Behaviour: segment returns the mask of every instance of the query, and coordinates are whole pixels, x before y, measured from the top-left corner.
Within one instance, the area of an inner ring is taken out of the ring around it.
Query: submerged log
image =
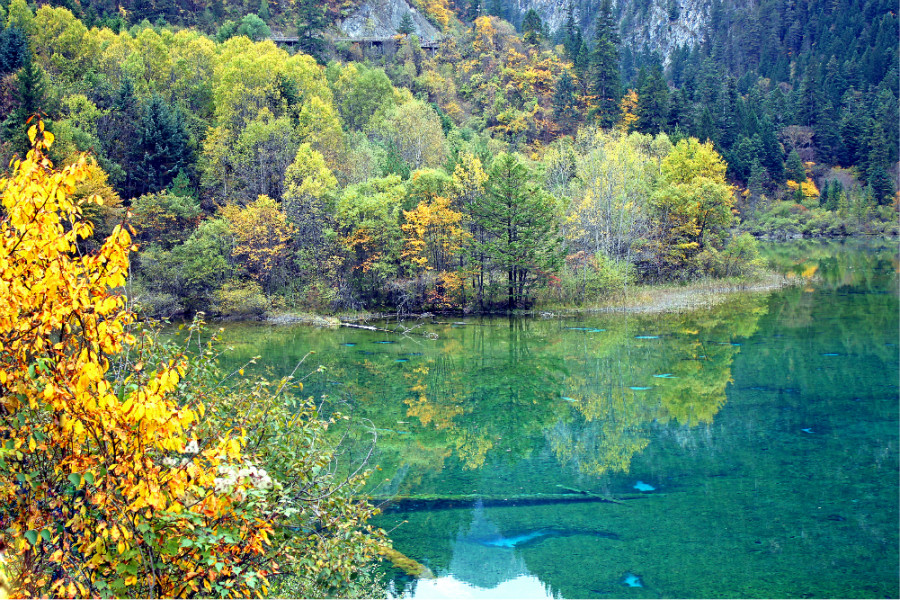
[[[552,504],[587,503],[603,503],[626,504],[625,501],[643,499],[657,494],[646,494],[614,498],[573,489],[573,493],[557,493],[508,495],[504,496],[468,494],[462,495],[437,495],[421,494],[386,497],[371,496],[369,500],[375,504],[381,505],[384,512],[396,512],[468,508],[479,502],[485,507],[516,506],[528,506]]]
[[[403,332],[375,327],[374,326],[362,325],[344,322],[341,322],[340,325],[345,327],[361,329],[395,334],[401,335],[406,332]]]
[[[392,562],[393,565],[411,576],[427,579],[434,579],[435,575],[428,567],[408,557],[395,549],[381,545],[379,552]]]

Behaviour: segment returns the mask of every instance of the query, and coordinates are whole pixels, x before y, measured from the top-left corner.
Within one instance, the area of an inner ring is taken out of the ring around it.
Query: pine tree
[[[412,18],[410,13],[406,12],[403,16],[397,29],[397,33],[404,35],[412,35],[415,31],[415,26]]]
[[[147,193],[156,193],[168,187],[179,173],[191,169],[193,160],[189,137],[180,112],[176,109],[172,109],[162,98],[154,94],[145,107],[138,132],[138,143],[132,151],[131,169],[128,170],[128,180],[126,187],[130,196],[137,196]]]
[[[591,58],[590,81],[591,79],[590,91],[594,97],[595,107],[592,111],[592,115],[602,127],[610,127],[614,125],[618,117],[621,92],[621,85],[619,67],[619,38],[617,24],[613,16],[610,0],[603,0],[597,17],[595,43]]]
[[[760,161],[774,181],[783,181],[784,170],[783,155],[783,150],[776,136],[774,126],[767,116],[760,121]]]
[[[575,62],[580,48],[581,40],[581,33],[575,19],[574,6],[573,0],[570,0],[566,12],[566,18],[563,43],[566,53],[570,61]]]
[[[734,77],[728,76],[723,84],[719,103],[717,133],[715,139],[721,148],[730,149],[735,142],[740,131],[739,102],[739,95]]]
[[[874,121],[870,138],[870,148],[866,168],[866,178],[875,202],[880,205],[890,204],[893,199],[894,191],[894,184],[888,172],[888,146],[884,128],[880,123]]]
[[[297,8],[297,22],[298,44],[300,50],[314,58],[319,62],[324,64],[325,41],[322,37],[322,33],[327,27],[325,12],[325,5],[321,4],[316,0],[299,0]]]
[[[482,250],[495,266],[506,273],[507,308],[512,309],[526,305],[528,288],[537,278],[546,279],[558,265],[560,258],[560,240],[558,236],[558,223],[551,198],[533,182],[533,175],[517,155],[501,154],[493,160],[486,186],[484,200],[474,205],[472,217],[476,225],[488,233]]]
[[[553,95],[552,102],[554,119],[560,127],[562,133],[569,133],[572,129],[578,117],[578,113],[576,91],[575,83],[568,71],[564,71],[558,80]]]
[[[785,175],[787,179],[799,183],[807,180],[805,167],[796,149],[792,149],[785,164]]]
[[[540,42],[542,35],[543,25],[539,15],[532,7],[525,13],[522,24],[523,42],[534,45]]]
[[[0,76],[17,71],[23,66],[26,59],[26,55],[29,54],[27,39],[22,30],[17,27],[7,27],[0,31]]]
[[[27,122],[33,115],[40,115],[48,126],[50,123],[45,114],[47,110],[47,90],[43,72],[35,63],[31,52],[26,49],[23,58],[23,63],[16,76],[16,87],[13,93],[16,107],[7,117],[3,124],[6,131],[4,137],[12,142],[15,151],[24,156],[31,145],[26,133],[28,128]]]
[[[473,22],[481,13],[481,0],[470,0],[468,7],[465,13],[465,20],[468,22]]]
[[[638,103],[636,112],[638,119],[636,126],[638,131],[644,133],[656,134],[666,130],[669,124],[669,91],[663,75],[662,68],[658,61],[653,63],[638,90]]]

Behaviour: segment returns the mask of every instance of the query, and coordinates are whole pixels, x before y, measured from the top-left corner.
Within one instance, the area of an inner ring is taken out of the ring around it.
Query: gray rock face
[[[404,0],[365,0],[355,12],[339,24],[340,29],[350,39],[373,38],[386,38],[397,34],[397,30],[405,14],[409,13],[415,28],[415,33],[421,41],[431,41],[439,37],[439,31],[418,11]]]
[[[701,42],[703,29],[708,23],[711,0],[677,0],[678,17],[670,21],[670,10],[673,0],[650,0],[648,8],[644,10],[635,0],[619,0],[612,3],[620,17],[622,42],[639,51],[645,44],[652,50],[657,50],[667,64],[672,51],[686,42],[690,47]],[[519,20],[524,13],[533,8],[539,15],[550,32],[560,31],[565,25],[569,0],[507,0],[513,17]],[[595,19],[600,4],[599,0],[573,0],[576,20],[580,24],[587,40],[593,37]]]

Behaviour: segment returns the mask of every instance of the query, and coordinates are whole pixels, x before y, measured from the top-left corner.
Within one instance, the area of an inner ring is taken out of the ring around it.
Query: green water
[[[808,244],[770,248],[769,259],[803,283],[775,293],[735,296],[721,306],[682,315],[613,314],[541,319],[438,318],[447,324],[425,324],[406,337],[348,329],[325,331],[302,327],[232,326],[225,329],[233,363],[257,354],[276,374],[288,373],[307,351],[316,350],[303,366],[326,368],[307,379],[307,391],[372,424],[371,432],[358,432],[344,460],[359,458],[376,435],[372,494],[407,498],[388,506],[377,524],[390,530],[396,549],[430,567],[438,579],[416,581],[395,570],[386,573],[392,594],[407,597],[562,597],[566,598],[723,597],[898,597],[898,265],[895,247]],[[572,489],[622,500],[614,504]]]

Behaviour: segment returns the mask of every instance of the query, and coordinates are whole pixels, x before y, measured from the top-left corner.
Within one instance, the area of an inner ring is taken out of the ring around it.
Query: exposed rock
[[[429,41],[437,39],[440,33],[417,9],[411,6],[404,0],[366,0],[348,17],[339,24],[340,29],[350,39],[377,38],[386,38],[396,35],[402,19],[408,13],[411,17],[415,29],[415,33],[421,41]]]
[[[651,0],[646,5],[632,0],[619,0],[617,5],[620,18],[622,43],[638,51],[645,47],[658,51],[667,64],[673,49],[683,44],[693,46],[701,42],[703,29],[708,25],[711,0]],[[510,17],[517,23],[525,12],[533,8],[540,16],[544,24],[551,33],[561,31],[565,27],[569,0],[508,0]],[[575,18],[589,41],[592,37],[599,4],[599,0],[573,0]],[[673,3],[677,4],[677,17],[671,20]]]

